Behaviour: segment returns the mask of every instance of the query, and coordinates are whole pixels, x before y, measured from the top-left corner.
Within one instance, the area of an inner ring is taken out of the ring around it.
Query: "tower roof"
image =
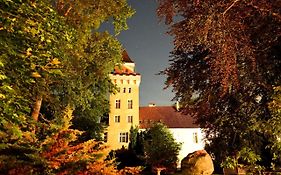
[[[135,72],[135,64],[131,59],[128,54],[126,50],[124,50],[122,54],[123,60],[123,64],[118,66],[115,66],[114,70],[111,73],[115,75],[140,75],[140,74]]]
[[[124,50],[122,54],[123,60],[124,62],[129,63],[134,63],[129,56],[126,50]]]

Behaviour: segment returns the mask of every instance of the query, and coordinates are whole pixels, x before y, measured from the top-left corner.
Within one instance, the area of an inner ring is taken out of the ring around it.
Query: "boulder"
[[[189,154],[181,161],[181,165],[182,175],[210,175],[213,173],[214,169],[213,161],[212,160],[210,155],[204,150],[200,150]]]

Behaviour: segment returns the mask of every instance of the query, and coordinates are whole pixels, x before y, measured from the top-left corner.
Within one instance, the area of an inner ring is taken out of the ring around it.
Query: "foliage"
[[[280,115],[275,115],[270,105],[274,94],[274,87],[280,86],[281,80],[281,61],[280,57],[281,45],[281,19],[280,2],[263,0],[259,1],[242,1],[238,0],[234,1],[230,0],[225,1],[217,0],[212,1],[202,0],[195,1],[191,0],[181,0],[177,1],[167,0],[159,0],[158,14],[170,27],[169,34],[173,35],[175,48],[171,53],[171,66],[162,72],[167,76],[166,86],[172,86],[176,94],[175,98],[181,101],[185,113],[193,113],[198,124],[205,129],[209,149],[220,163],[230,158],[243,164],[248,165],[258,164],[268,168],[280,150],[278,146],[272,151],[273,145],[279,145],[277,137],[280,130]],[[248,150],[251,158],[247,159],[249,155],[243,150]]]
[[[116,34],[127,28],[125,20],[134,13],[125,0],[112,1],[108,0],[94,1],[70,1],[28,0],[24,1],[12,0],[0,0],[0,141],[0,174],[123,174],[117,171],[113,162],[103,160],[106,153],[104,146],[89,138],[99,138],[103,128],[100,118],[108,113],[109,104],[107,98],[108,93],[114,92],[114,87],[109,78],[109,74],[116,64],[121,62],[122,47],[115,36],[111,35],[107,32],[98,32],[97,30],[100,24],[108,20],[114,24],[116,29]],[[71,111],[68,107],[65,114],[61,114],[67,105],[73,110],[74,120]],[[87,142],[76,139],[82,134]],[[132,170],[122,170],[124,175]],[[86,134],[73,128],[87,131]],[[75,121],[75,126],[71,126],[71,120]],[[37,114],[33,115],[35,110]]]
[[[74,127],[81,130],[87,131],[84,135],[84,139],[95,138],[99,138],[104,126],[100,122],[101,118],[107,115],[109,111],[109,103],[107,99],[107,94],[114,91],[114,87],[109,78],[109,74],[115,65],[121,62],[122,47],[116,37],[111,35],[107,32],[98,32],[97,30],[102,23],[108,21],[113,22],[117,34],[122,30],[127,29],[126,19],[132,16],[134,12],[128,5],[125,0],[109,1],[111,0],[93,1],[64,1],[60,0],[51,2],[47,0],[25,1],[16,1],[1,0],[0,49],[0,79],[1,90],[0,115],[5,119],[20,123],[25,120],[20,117],[29,114],[37,109],[37,113],[34,117],[35,121],[43,117],[50,119],[60,115],[60,111],[70,104],[74,109]],[[43,115],[39,115],[40,108]],[[44,105],[41,109],[41,103]]]
[[[6,76],[1,79],[1,91],[3,102],[1,99],[1,116],[6,119],[11,120],[15,123],[18,118],[21,123],[20,115],[29,114],[31,111],[30,107],[36,99],[37,96],[48,96],[50,93],[48,86],[54,82],[57,76],[61,76],[61,72],[59,68],[61,64],[60,60],[65,58],[65,54],[61,50],[62,43],[66,43],[70,42],[71,38],[70,36],[72,32],[65,24],[63,19],[57,16],[50,4],[45,1],[28,1],[26,2],[1,0],[1,7],[0,54],[0,59],[2,63],[1,72]]]
[[[117,164],[118,169],[122,169],[126,167],[139,167],[144,166],[144,153],[139,151],[140,147],[143,151],[143,138],[138,131],[139,131],[138,127],[134,127],[132,126],[130,130],[130,139],[128,148],[123,147],[120,149],[116,150],[112,150],[109,154],[108,158],[110,159],[114,158]],[[140,137],[142,138],[142,142],[140,142]]]
[[[122,170],[122,172],[117,170],[115,165],[112,160],[105,160],[106,153],[108,152],[107,148],[94,140],[90,140],[80,143],[77,139],[81,132],[81,131],[70,129],[72,116],[72,109],[67,108],[62,116],[47,123],[39,123],[38,132],[26,131],[21,130],[23,136],[15,138],[10,137],[7,133],[1,131],[1,139],[2,141],[0,151],[1,152],[0,159],[1,174],[48,174],[79,174],[83,175],[90,174],[100,174],[107,175],[124,174],[135,171],[136,173],[136,169],[132,170]],[[13,139],[13,143],[11,140],[7,140],[7,138]]]
[[[171,171],[175,170],[177,161],[177,156],[180,150],[180,148],[181,144],[177,143],[173,137],[172,133],[171,133],[165,125],[161,123],[155,123],[152,127],[146,130],[144,137],[144,151],[146,163],[152,168],[156,168],[156,167],[160,168],[164,167],[167,168],[167,171]]]

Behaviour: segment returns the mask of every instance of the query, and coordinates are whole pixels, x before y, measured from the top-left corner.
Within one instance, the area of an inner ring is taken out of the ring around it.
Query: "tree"
[[[178,152],[179,154],[181,144],[176,142],[172,134],[164,124],[160,123],[155,123],[152,127],[146,130],[144,136],[144,151],[146,163],[152,168],[161,168],[165,167],[168,171],[174,171],[176,168],[177,158]]]
[[[100,122],[102,118],[108,115],[109,111],[108,93],[112,93],[114,90],[114,85],[110,82],[109,74],[115,65],[121,63],[123,49],[116,37],[121,31],[128,29],[126,20],[134,14],[134,10],[130,8],[125,0],[120,0],[116,1],[110,0],[94,1],[80,0],[75,2],[64,0],[59,0],[54,3],[55,7],[59,14],[65,18],[67,23],[75,29],[75,41],[72,48],[65,51],[69,54],[68,64],[65,68],[67,71],[67,78],[63,77],[63,82],[57,86],[54,86],[54,92],[59,93],[60,99],[58,100],[63,102],[64,106],[70,104],[75,107],[74,116],[74,128],[87,131],[84,136],[84,139],[95,138],[100,139],[104,126]],[[101,24],[107,21],[111,21],[114,25],[115,29],[115,36],[110,35],[108,32],[99,32],[98,30]],[[56,104],[51,104],[51,108],[55,109]]]
[[[186,113],[193,113],[198,124],[204,129],[212,151],[220,163],[227,160],[233,160],[246,165],[259,165],[270,167],[274,153],[269,150],[270,145],[278,142],[272,128],[279,130],[278,122],[269,125],[268,121],[276,118],[267,106],[272,100],[273,86],[280,86],[281,79],[280,74],[281,66],[280,55],[281,21],[280,2],[263,0],[259,1],[247,1],[233,0],[222,1],[218,0],[212,1],[201,0],[195,1],[191,0],[185,1],[159,0],[158,14],[170,27],[169,34],[174,35],[174,49],[171,54],[172,60],[171,66],[162,72],[167,75],[166,86],[172,86],[176,94],[175,98],[180,100]],[[265,125],[272,126],[266,130],[262,128]]]
[[[100,23],[115,18],[111,21],[116,26],[116,33],[127,28],[125,20],[134,13],[125,0],[111,1],[107,0],[86,2],[87,1],[63,2],[62,9],[57,8],[57,4],[63,1],[36,0],[34,1],[0,0],[0,140],[0,172],[4,174],[83,174],[93,173],[114,174],[119,173],[112,162],[103,161],[104,149],[98,142],[88,138],[98,138],[103,129],[99,119],[108,111],[107,95],[115,90],[109,78],[109,74],[116,64],[121,62],[122,48],[116,37],[111,35],[107,32],[97,32],[98,25],[92,25],[96,20]],[[65,108],[73,110],[74,117],[84,119],[79,121],[75,127],[89,132],[85,135],[90,135],[85,142],[76,138],[83,132],[70,128],[71,115],[62,115]],[[67,10],[64,14],[61,10]],[[83,125],[86,121],[88,125]]]
[[[114,91],[114,86],[111,82],[108,75],[112,70],[116,64],[121,63],[122,51],[122,47],[116,37],[111,35],[107,32],[98,32],[97,30],[102,23],[110,19],[116,28],[116,35],[122,30],[127,30],[126,19],[132,16],[134,12],[124,0],[112,1],[108,0],[98,1],[77,1],[73,2],[61,1],[25,1],[27,2],[1,0],[1,38],[0,42],[1,78],[1,99],[5,98],[1,103],[1,115],[5,118],[10,116],[9,120],[13,118],[13,120],[32,113],[33,119],[37,120],[43,117],[50,119],[56,116],[60,116],[60,112],[69,104],[74,108],[75,122],[74,128],[88,131],[85,135],[86,139],[93,138],[99,138],[104,129],[99,120],[109,112],[109,104],[107,98],[107,94]]]
[[[14,138],[14,143],[10,142],[0,146],[0,170],[1,174],[17,175],[30,174],[62,174],[66,175],[77,174],[85,175],[90,174],[115,175],[124,175],[132,173],[136,174],[140,171],[137,168],[131,169],[126,168],[120,171],[117,170],[113,160],[105,160],[107,148],[100,143],[94,140],[90,140],[81,143],[77,139],[82,132],[74,129],[70,129],[72,116],[72,110],[68,107],[64,112],[64,114],[59,118],[53,120],[48,123],[42,122],[35,135],[33,131],[27,131],[21,130],[22,136],[20,137]],[[1,132],[0,138],[7,141],[7,133]]]

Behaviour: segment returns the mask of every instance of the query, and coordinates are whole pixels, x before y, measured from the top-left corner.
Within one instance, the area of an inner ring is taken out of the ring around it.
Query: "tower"
[[[123,65],[115,67],[114,71],[110,75],[111,81],[117,86],[119,90],[116,94],[110,94],[109,101],[110,99],[110,104],[109,125],[105,134],[107,144],[112,150],[118,149],[123,147],[128,147],[130,134],[130,129],[132,126],[134,127],[139,125],[139,87],[141,80],[141,75],[135,72],[135,63],[131,60],[126,51],[123,51]]]

